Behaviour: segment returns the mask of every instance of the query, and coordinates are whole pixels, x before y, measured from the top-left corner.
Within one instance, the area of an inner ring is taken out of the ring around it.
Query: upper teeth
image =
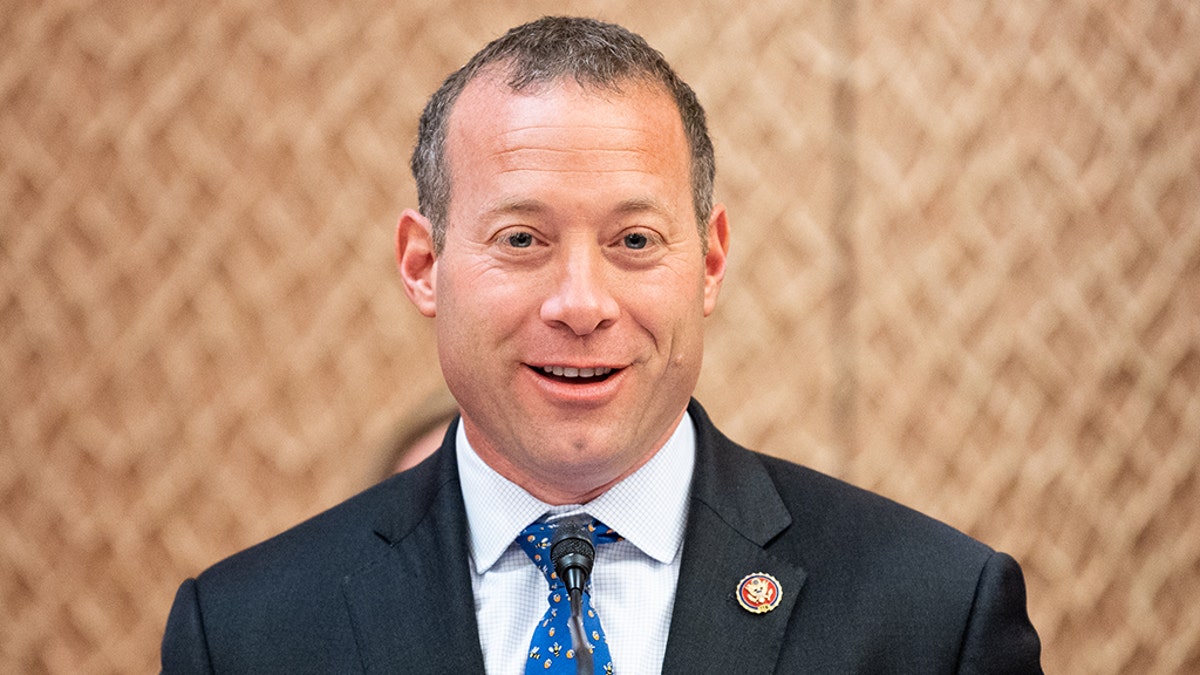
[[[610,373],[613,369],[609,367],[587,368],[579,368],[555,366],[542,366],[545,373],[568,378],[602,376]]]

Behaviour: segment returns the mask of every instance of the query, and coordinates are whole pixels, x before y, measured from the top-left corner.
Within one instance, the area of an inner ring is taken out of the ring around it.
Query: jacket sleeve
[[[985,564],[980,575],[972,608],[961,645],[958,672],[964,674],[1007,674],[1020,675],[1042,673],[1040,662],[1040,640],[1027,614],[1025,586],[1021,570],[1017,562],[1006,554],[995,551]]]
[[[195,579],[187,579],[178,590],[167,623],[161,647],[161,659],[162,671],[165,675],[213,673],[200,608]]]

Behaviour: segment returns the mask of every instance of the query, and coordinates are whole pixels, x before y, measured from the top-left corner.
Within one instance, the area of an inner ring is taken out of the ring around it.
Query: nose
[[[620,314],[619,305],[611,293],[600,254],[588,251],[564,257],[555,289],[542,305],[540,314],[543,322],[566,327],[578,336],[587,335],[614,322]]]

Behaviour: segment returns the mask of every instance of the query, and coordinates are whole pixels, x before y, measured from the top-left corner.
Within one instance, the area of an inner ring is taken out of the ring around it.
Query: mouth
[[[576,385],[592,384],[605,381],[621,370],[611,367],[590,367],[584,368],[546,365],[544,366],[528,366],[541,376],[562,383]]]

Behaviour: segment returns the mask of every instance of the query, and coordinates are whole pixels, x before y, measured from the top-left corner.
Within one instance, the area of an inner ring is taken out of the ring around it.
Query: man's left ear
[[[708,225],[708,249],[705,259],[704,315],[708,316],[714,311],[718,294],[724,277],[729,246],[729,229],[726,210],[723,204],[715,204]]]

